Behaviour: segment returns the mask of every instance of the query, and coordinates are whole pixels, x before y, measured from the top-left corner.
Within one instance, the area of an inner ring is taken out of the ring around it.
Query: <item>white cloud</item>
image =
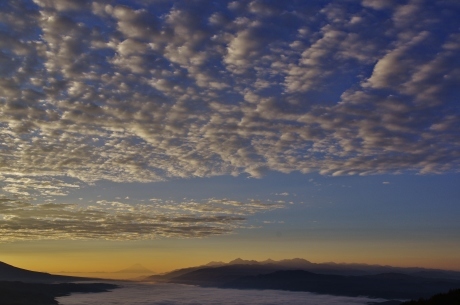
[[[119,182],[149,182],[178,178],[245,174],[260,178],[268,169],[287,173],[295,171],[334,175],[392,173],[404,171],[431,173],[459,170],[458,112],[455,105],[460,75],[457,57],[459,47],[458,26],[451,12],[457,8],[445,1],[434,3],[411,1],[404,5],[366,0],[361,5],[349,6],[340,1],[332,1],[327,4],[308,2],[219,2],[212,6],[199,2],[137,2],[130,7],[118,1],[77,1],[25,0],[20,3],[6,0],[0,13],[0,92],[0,163],[4,176],[12,179],[3,182],[3,191],[17,195],[46,196],[65,195],[70,188],[65,183],[82,185],[104,179]]]
[[[150,239],[165,237],[185,238],[200,237],[232,233],[235,229],[247,227],[245,223],[248,216],[258,213],[285,207],[285,202],[265,203],[254,200],[243,202],[224,199],[211,199],[203,201],[189,201],[179,202],[156,200],[151,200],[154,204],[126,203],[101,200],[94,205],[82,206],[75,204],[50,203],[38,204],[31,204],[21,200],[2,198],[0,202],[0,242],[8,242],[22,240],[55,239],[94,239],[117,240]]]
[[[66,11],[81,10],[85,8],[88,8],[89,4],[89,0],[33,0],[33,2],[40,6],[44,8],[55,9],[59,11]]]
[[[363,0],[362,3],[363,6],[370,7],[374,9],[380,10],[381,9],[388,8],[394,6],[398,2],[394,0],[388,0],[384,1],[378,0]]]
[[[274,195],[283,196],[287,196],[291,195],[287,192],[282,192],[284,193],[277,193]]]

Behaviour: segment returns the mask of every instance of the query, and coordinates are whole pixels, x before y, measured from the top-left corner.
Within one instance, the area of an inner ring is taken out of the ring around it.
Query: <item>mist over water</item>
[[[58,302],[63,305],[173,305],[245,305],[249,304],[260,305],[281,305],[285,304],[296,305],[362,305],[372,302],[385,301],[381,299],[372,299],[364,297],[345,297],[339,296],[321,295],[305,292],[295,292],[268,290],[245,290],[206,288],[184,285],[157,283],[154,284],[122,283],[123,287],[106,293],[76,293],[66,297],[57,298]]]

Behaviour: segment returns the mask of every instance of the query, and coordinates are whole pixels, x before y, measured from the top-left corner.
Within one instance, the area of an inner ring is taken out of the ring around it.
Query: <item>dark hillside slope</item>
[[[206,286],[218,286],[245,276],[252,276],[270,273],[278,270],[276,266],[252,265],[226,265],[228,266],[217,267],[203,268],[171,278],[170,282],[176,283],[197,285]]]
[[[242,277],[219,286],[223,288],[252,289],[268,289],[298,291],[305,291],[317,293],[350,296],[367,296],[379,298],[394,299],[410,299],[430,296],[437,293],[460,287],[460,281],[439,280],[410,276],[402,274],[385,274],[370,276],[347,276],[318,274],[300,270],[289,270],[287,271],[278,271],[268,274],[253,276]]]
[[[35,282],[66,282],[87,280],[87,278],[75,277],[67,276],[53,275],[48,273],[32,271],[12,266],[6,263],[0,262],[0,281],[12,281]]]
[[[78,284],[72,283],[51,284],[33,283],[28,283],[8,281],[0,281],[0,305],[57,305],[58,303],[55,299],[55,297],[65,296],[75,292],[103,292],[119,287],[115,285],[99,283]]]
[[[460,289],[455,289],[457,290],[452,290],[447,293],[439,294],[435,295],[432,297],[428,299],[420,299],[417,301],[414,300],[412,301],[402,303],[401,305],[459,305],[460,303]]]

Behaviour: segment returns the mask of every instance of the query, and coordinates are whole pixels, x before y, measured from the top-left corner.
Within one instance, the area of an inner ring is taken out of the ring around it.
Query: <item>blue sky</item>
[[[376,1],[222,1],[20,0],[0,3],[0,188],[0,248],[51,241],[53,245],[97,241],[128,242],[161,243],[167,240],[206,248],[204,240],[271,241],[273,235],[292,247],[284,256],[304,256],[298,242],[345,242],[343,246],[320,248],[314,256],[340,260],[340,247],[351,254],[342,260],[352,261],[352,248],[369,251],[369,257],[356,256],[357,260],[373,261],[379,244],[387,249],[403,243],[418,264],[460,269],[460,261],[451,258],[448,249],[458,256],[459,226],[459,122],[460,40],[457,1]],[[243,252],[247,244],[228,244],[222,252],[232,247]],[[432,254],[422,255],[420,249],[437,249]],[[250,253],[258,258],[266,254],[253,249]],[[411,249],[411,241],[421,245]]]

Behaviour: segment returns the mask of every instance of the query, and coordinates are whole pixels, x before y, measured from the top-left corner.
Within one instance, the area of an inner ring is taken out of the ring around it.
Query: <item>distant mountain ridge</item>
[[[408,268],[376,265],[358,264],[315,263],[299,258],[276,261],[269,259],[261,262],[238,258],[227,263],[213,262],[205,265],[175,270],[168,273],[146,277],[144,281],[155,281],[224,288],[251,289],[272,289],[296,291],[303,291],[339,295],[353,296],[366,295],[381,298],[396,298],[403,299],[425,297],[451,289],[460,288],[460,272],[433,269],[417,268]],[[396,301],[391,304],[400,303]]]
[[[221,262],[211,262],[205,265],[191,267],[180,269],[154,276],[159,279],[162,278],[170,278],[199,269],[207,267],[219,267],[235,265],[254,265],[263,266],[268,270],[276,269],[277,270],[294,270],[296,269],[309,271],[322,274],[353,275],[368,275],[386,273],[399,273],[430,278],[453,279],[460,280],[460,272],[436,269],[431,269],[416,267],[399,267],[353,263],[336,263],[332,262],[322,263],[314,263],[302,258],[285,259],[277,261],[270,259],[264,261],[248,260],[237,258],[227,263]]]
[[[242,264],[247,265],[253,264],[260,265],[275,265],[281,267],[292,269],[310,270],[318,273],[331,274],[360,275],[386,273],[402,273],[428,277],[433,278],[437,277],[441,278],[460,279],[460,272],[437,269],[430,269],[418,267],[397,267],[385,265],[376,265],[353,263],[337,263],[333,262],[321,263],[314,263],[302,258],[285,259],[277,261],[270,259],[260,262],[253,260],[246,260],[239,258],[231,261],[226,265]]]

